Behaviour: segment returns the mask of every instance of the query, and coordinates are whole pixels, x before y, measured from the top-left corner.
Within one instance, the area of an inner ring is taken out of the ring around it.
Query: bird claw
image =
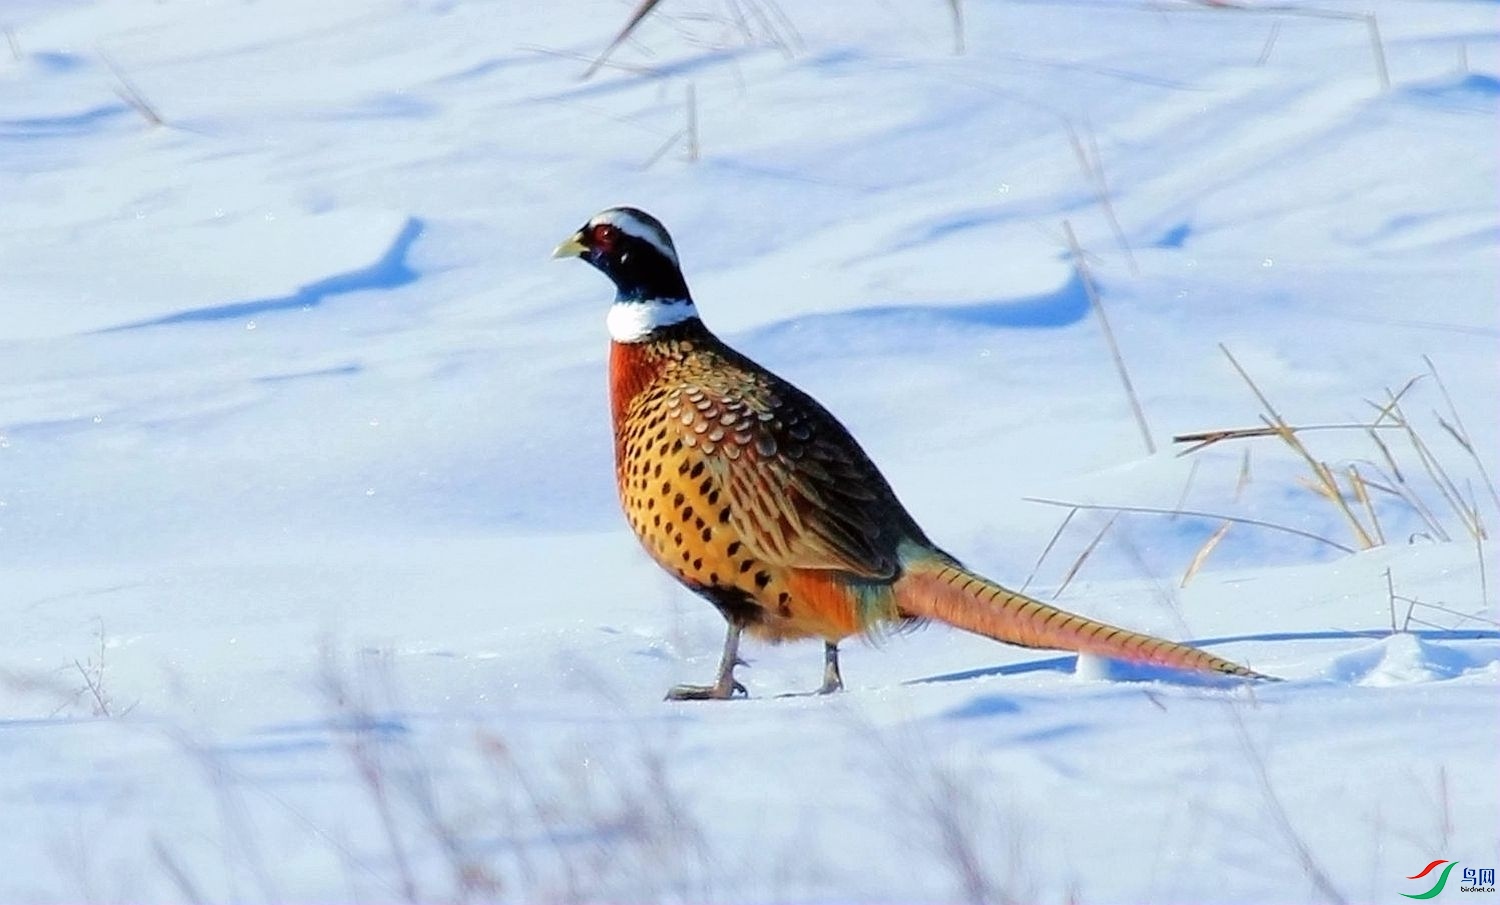
[[[668,692],[664,700],[672,701],[693,700],[729,700],[737,696],[748,697],[747,689],[738,680],[730,680],[728,684],[720,682],[713,685],[695,685],[685,684],[674,686]]]

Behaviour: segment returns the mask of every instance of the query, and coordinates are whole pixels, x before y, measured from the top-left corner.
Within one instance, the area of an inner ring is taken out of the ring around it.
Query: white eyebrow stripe
[[[612,225],[631,236],[646,242],[658,250],[675,265],[679,264],[678,258],[670,239],[660,227],[642,220],[627,210],[619,209],[612,209],[601,212],[588,222],[590,227],[605,224]]]

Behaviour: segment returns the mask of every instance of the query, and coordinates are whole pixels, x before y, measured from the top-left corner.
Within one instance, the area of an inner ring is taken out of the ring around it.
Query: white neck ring
[[[633,343],[644,341],[656,330],[698,317],[695,306],[690,299],[649,299],[637,301],[616,301],[611,305],[606,321],[611,338],[616,342]]]

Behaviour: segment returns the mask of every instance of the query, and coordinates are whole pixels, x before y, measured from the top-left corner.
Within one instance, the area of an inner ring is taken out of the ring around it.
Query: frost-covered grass
[[[1058,2],[962,3],[966,53],[957,56],[947,3],[820,4],[665,0],[592,79],[580,78],[635,5],[452,2],[12,0],[0,10],[0,481],[0,764],[0,900],[521,900],[1181,902],[1383,901],[1427,887],[1404,879],[1437,857],[1485,867],[1500,861],[1498,567],[1492,479],[1500,446],[1496,238],[1500,29],[1481,0],[1372,3],[1390,87],[1383,87],[1364,8]],[[547,261],[550,248],[597,209],[625,201],[657,213],[673,231],[702,314],[724,337],[817,395],[853,429],[932,537],[977,569],[1087,614],[1197,643],[1288,681],[1246,688],[1000,645],[937,628],[845,650],[846,695],[778,698],[817,684],[817,645],[749,648],[751,700],[711,706],[661,703],[664,688],[712,670],[722,631],[713,610],[670,583],[637,549],[613,501],[603,379],[605,284],[586,268]],[[1289,426],[1376,424],[1294,434],[1341,495],[1283,438],[1230,439],[1178,458],[1172,435],[1260,425],[1266,410],[1221,344]],[[1148,456],[1064,232],[1072,228],[1159,452]]]

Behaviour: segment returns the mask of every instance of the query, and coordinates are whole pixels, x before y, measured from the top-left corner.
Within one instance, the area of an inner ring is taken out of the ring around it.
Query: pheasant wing
[[[727,499],[729,520],[749,552],[765,562],[790,568],[836,570],[867,579],[890,580],[899,572],[898,549],[902,539],[923,537],[879,471],[839,421],[809,396],[761,369],[729,385],[694,387],[687,399],[699,421],[713,425],[703,433],[689,425]]]

